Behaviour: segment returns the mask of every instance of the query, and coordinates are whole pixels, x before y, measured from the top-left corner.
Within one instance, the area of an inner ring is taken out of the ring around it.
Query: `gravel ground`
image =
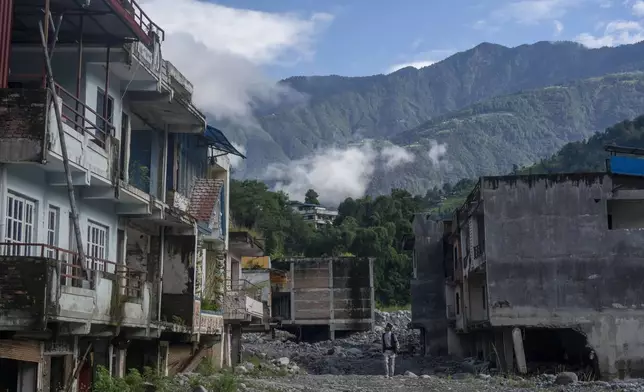
[[[542,379],[509,379],[498,377],[491,377],[484,379],[479,376],[471,376],[464,379],[458,379],[430,376],[415,378],[401,376],[386,380],[381,376],[363,376],[343,375],[339,376],[323,375],[303,375],[291,377],[262,379],[247,379],[243,381],[245,387],[239,390],[254,391],[279,392],[303,392],[307,391],[330,392],[368,391],[372,392],[385,391],[415,392],[424,391],[450,391],[454,392],[491,391],[505,392],[510,391],[593,391],[610,391],[639,392],[644,391],[644,381],[607,383],[603,382],[580,382],[564,386],[556,385]]]
[[[507,377],[494,374],[494,369],[489,369],[489,364],[472,359],[434,358],[418,356],[419,335],[408,327],[411,313],[404,311],[390,313],[376,312],[376,331],[355,334],[343,339],[313,343],[296,342],[294,336],[278,331],[276,340],[265,334],[245,334],[243,340],[243,363],[236,371],[242,375],[243,384],[240,390],[249,391],[288,392],[313,391],[319,392],[362,391],[398,391],[402,392],[431,391],[528,391],[537,390],[568,391],[607,391],[644,392],[644,380],[637,380],[606,382],[600,381],[580,381],[575,373],[543,374],[537,377]],[[380,340],[381,333],[387,322],[392,322],[401,344],[401,352],[396,361],[397,377],[385,380]]]

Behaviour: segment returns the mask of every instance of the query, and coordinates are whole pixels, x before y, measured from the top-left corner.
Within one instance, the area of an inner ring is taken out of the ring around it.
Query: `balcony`
[[[0,127],[7,130],[0,138],[0,155],[2,162],[11,163],[31,162],[47,164],[47,170],[55,177],[60,177],[64,171],[61,146],[53,105],[47,108],[48,93],[43,89],[0,89]],[[117,172],[119,153],[119,147],[114,138],[114,126],[102,116],[79,100],[57,84],[58,104],[61,111],[63,127],[74,185],[89,185],[90,179],[94,179],[101,184],[109,185],[113,182],[112,175]],[[64,184],[54,178],[51,185]]]
[[[157,36],[160,41],[164,41],[165,35],[163,30],[151,20],[138,4],[133,0],[105,0],[113,10],[127,22],[140,40],[149,45],[153,40],[152,36]]]
[[[163,77],[166,81],[175,91],[189,102],[193,101],[192,100],[192,96],[194,89],[192,84],[173,64],[166,60],[163,62],[162,69],[162,73]]]
[[[264,305],[261,301],[262,293],[262,289],[246,280],[230,281],[227,282],[227,291],[224,296],[223,301],[223,308],[224,320],[228,322],[246,322],[250,323],[254,318],[262,319],[264,315]]]
[[[137,328],[148,328],[150,302],[150,286],[145,280],[145,272],[108,260],[87,256],[85,272],[81,267],[79,255],[71,251],[43,244],[0,243],[0,330],[43,330],[49,320],[85,324],[89,321],[96,324],[116,325]]]

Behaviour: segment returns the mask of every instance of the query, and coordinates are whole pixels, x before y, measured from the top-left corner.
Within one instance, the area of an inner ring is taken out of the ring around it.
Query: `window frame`
[[[6,203],[5,210],[5,229],[3,235],[3,242],[9,243],[24,244],[33,243],[35,238],[37,238],[37,201],[26,197],[9,190],[5,198]],[[33,253],[31,247],[16,247],[11,251],[11,255],[29,256]],[[17,204],[20,203],[20,217],[15,216]],[[18,229],[20,239],[15,238],[16,227]],[[30,215],[30,221],[27,220]]]
[[[47,210],[46,233],[46,242],[49,247],[46,253],[49,258],[55,258],[56,252],[54,248],[58,248],[59,244],[60,220],[60,208],[53,205],[49,205]],[[53,221],[51,220],[53,215]]]
[[[107,272],[107,266],[105,262],[108,258],[109,238],[109,227],[93,220],[88,220],[87,223],[86,241],[87,245],[86,247],[87,257],[92,263],[87,262],[91,269]]]

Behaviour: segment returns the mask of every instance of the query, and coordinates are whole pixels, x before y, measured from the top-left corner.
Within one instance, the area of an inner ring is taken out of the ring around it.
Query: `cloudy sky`
[[[195,0],[143,0],[147,11],[167,30],[188,32],[205,40],[212,40],[220,50],[242,57],[252,63],[262,66],[269,77],[277,78],[293,75],[327,74],[364,75],[386,72],[404,64],[422,66],[441,59],[456,51],[464,50],[484,41],[513,46],[543,40],[575,40],[593,47],[635,42],[641,39],[643,32],[644,0],[461,0],[439,1],[415,0],[221,0],[200,4]]]
[[[484,41],[513,46],[545,40],[572,40],[593,48],[638,42],[644,38],[644,0],[452,0],[446,1],[404,0],[138,0],[151,18],[166,31],[166,39],[162,46],[163,57],[171,61],[195,86],[194,101],[213,120],[225,119],[245,125],[258,126],[252,115],[252,100],[257,97],[267,100],[300,99],[293,93],[275,85],[275,80],[294,75],[337,75],[358,76],[392,72],[404,66],[422,67],[443,59],[456,52],[468,49]],[[307,183],[297,184],[297,195],[308,186],[323,190],[324,184],[336,190],[338,182],[330,181],[328,159],[362,163],[348,165],[358,168],[354,177],[347,176],[346,170],[338,170],[338,179],[363,179],[360,189],[347,188],[331,201],[363,192],[373,171],[374,153],[370,148],[322,151],[302,162],[296,162],[279,173],[298,173],[298,180],[305,179]],[[387,167],[408,164],[411,158],[406,151],[382,151]],[[441,155],[446,155],[446,146],[436,146]]]

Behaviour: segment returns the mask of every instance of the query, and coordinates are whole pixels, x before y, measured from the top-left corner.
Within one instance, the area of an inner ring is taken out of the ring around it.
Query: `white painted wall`
[[[58,247],[65,249],[76,250],[70,248],[70,207],[66,187],[52,187],[47,185],[44,170],[37,166],[7,165],[6,189],[2,189],[1,195],[4,206],[7,196],[7,192],[11,191],[36,202],[36,214],[37,218],[35,230],[34,242],[41,243],[47,243],[47,211],[49,204],[58,207],[60,212],[59,223]],[[77,193],[76,198],[79,214],[79,219],[84,240],[87,234],[87,225],[90,220],[108,227],[108,235],[106,251],[106,259],[116,262],[117,248],[117,230],[118,220],[113,203],[83,200]],[[6,208],[0,211],[0,232],[4,241]]]

